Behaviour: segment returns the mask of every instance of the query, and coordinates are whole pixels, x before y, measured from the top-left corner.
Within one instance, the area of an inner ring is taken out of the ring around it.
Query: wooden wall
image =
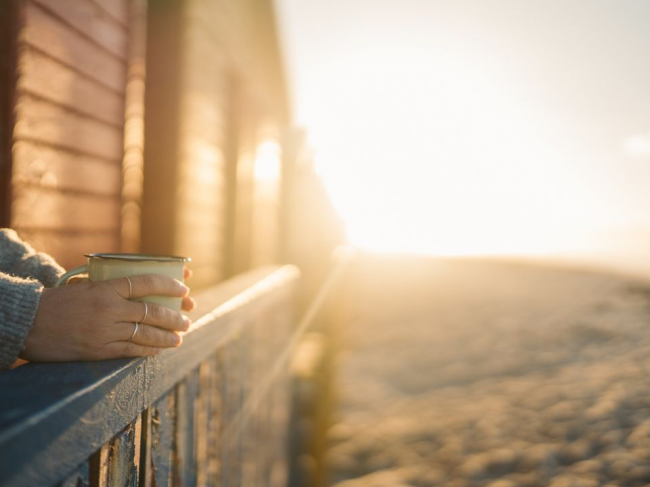
[[[258,178],[259,149],[271,141],[278,145],[278,161],[288,121],[288,109],[272,0],[155,0],[73,0],[9,0],[0,7],[0,24],[15,28],[1,33],[15,44],[0,51],[2,89],[2,119],[0,123],[0,177],[3,205],[0,224],[11,226],[38,249],[52,254],[65,268],[83,263],[83,253],[109,251],[140,252],[191,256],[194,273],[193,287],[201,288],[256,266],[279,261],[279,181]]]
[[[277,232],[257,229],[277,226],[279,219],[275,201],[270,212],[261,211],[271,200],[256,197],[255,166],[258,146],[271,136],[278,139],[287,122],[287,109],[277,43],[270,1],[167,0],[149,3],[148,56],[145,131],[145,169],[142,247],[147,252],[192,256],[194,274],[192,286],[203,287],[257,265],[278,261],[277,244],[269,242],[277,238]]]
[[[129,12],[126,0],[32,0],[19,2],[19,28],[17,40],[17,75],[15,91],[10,225],[36,247],[53,255],[65,266],[76,265],[83,260],[82,253],[90,251],[115,251],[120,249],[122,170],[126,74],[128,62]]]

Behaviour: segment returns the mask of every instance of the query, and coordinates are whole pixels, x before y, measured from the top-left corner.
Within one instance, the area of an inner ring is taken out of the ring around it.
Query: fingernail
[[[182,337],[178,335],[174,335],[174,339],[173,340],[175,345],[180,345],[182,341]]]
[[[184,284],[182,283],[180,283],[180,286],[184,296],[190,293],[190,288]]]
[[[187,316],[183,316],[184,325],[185,325],[184,329],[185,331],[189,329],[191,325],[191,319],[188,317]]]

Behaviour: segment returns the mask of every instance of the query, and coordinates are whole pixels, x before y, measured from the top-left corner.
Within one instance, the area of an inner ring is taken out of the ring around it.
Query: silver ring
[[[140,322],[140,323],[144,323],[145,319],[147,318],[148,312],[148,307],[147,303],[143,301],[144,307],[144,315]]]
[[[138,322],[134,322],[135,328],[134,326],[134,330],[131,336],[127,341],[131,342],[136,335],[139,328],[139,324]]]
[[[129,295],[128,299],[131,299],[132,297],[132,283],[129,277],[128,276],[124,276],[124,277],[127,281],[129,286]]]

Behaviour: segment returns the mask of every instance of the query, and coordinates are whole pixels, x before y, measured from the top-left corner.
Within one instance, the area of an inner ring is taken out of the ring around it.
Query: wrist
[[[6,275],[0,273],[0,293],[3,299],[2,306],[0,310],[0,369],[8,369],[22,351],[27,336],[32,328],[39,303],[43,287],[39,282],[27,279],[22,279]]]

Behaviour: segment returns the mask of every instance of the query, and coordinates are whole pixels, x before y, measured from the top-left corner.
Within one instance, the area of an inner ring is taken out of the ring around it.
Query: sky
[[[373,250],[447,255],[599,255],[632,262],[650,258],[650,0],[276,0],[296,125],[304,126],[315,154],[315,164],[354,244]]]

